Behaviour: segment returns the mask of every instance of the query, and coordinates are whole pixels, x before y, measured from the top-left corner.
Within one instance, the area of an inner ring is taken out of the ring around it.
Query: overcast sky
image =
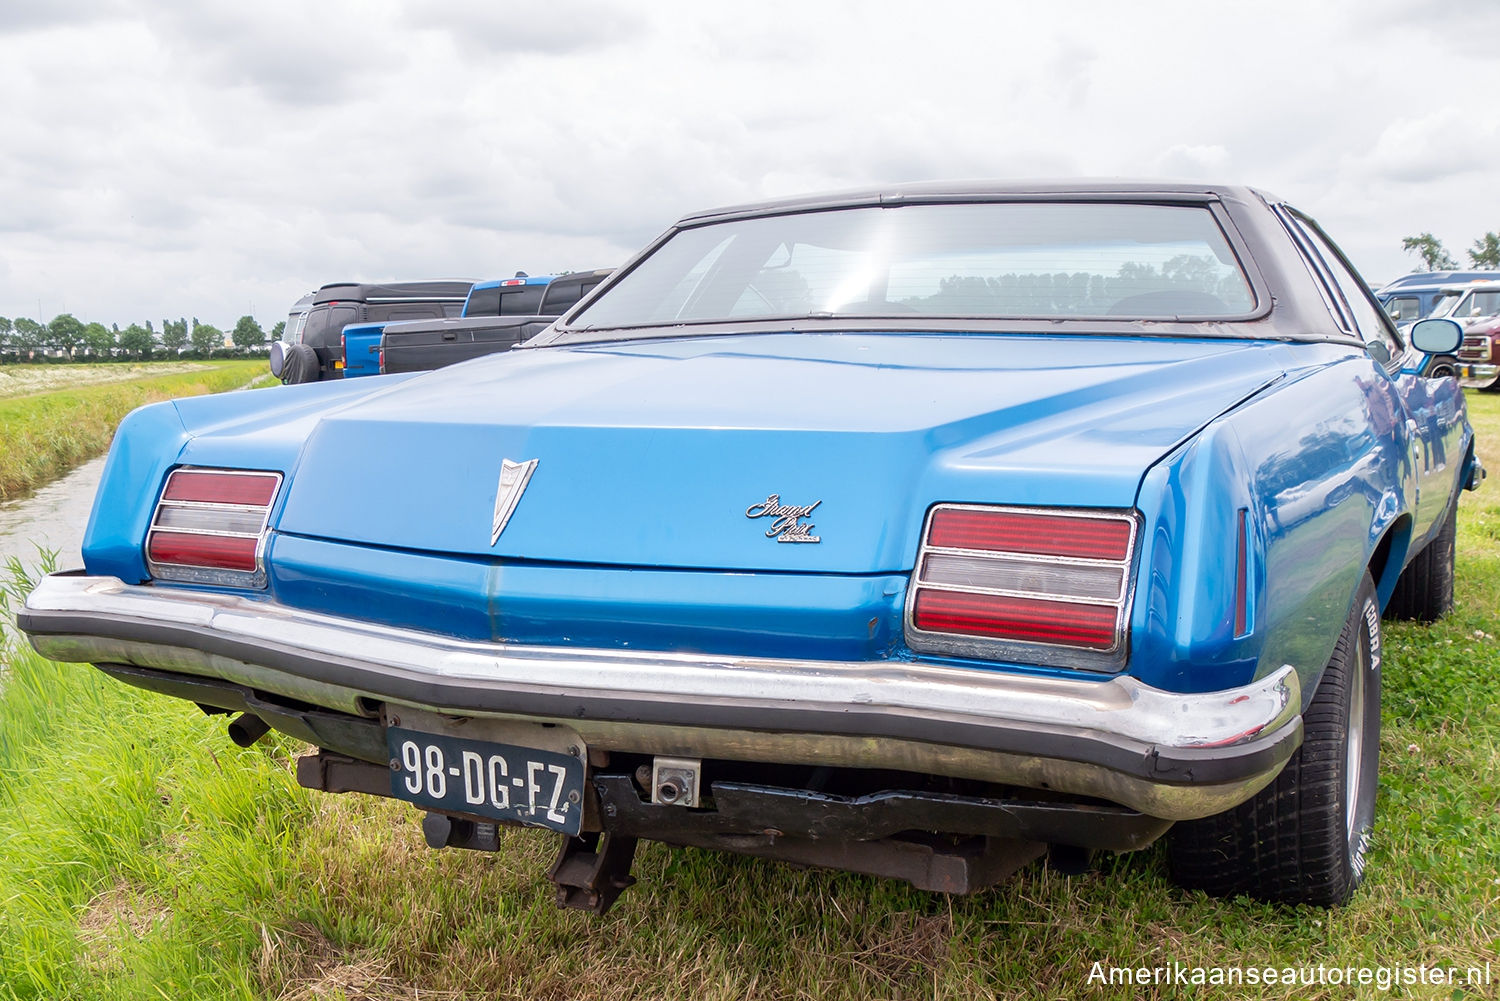
[[[820,2],[419,2],[271,0],[0,0],[0,315],[48,319],[63,311],[106,323],[193,316],[226,328],[248,311],[269,327],[300,294],[328,281],[503,276],[615,265],[686,211],[771,196],[915,179],[1095,176],[1160,177],[1250,183],[1287,198],[1317,218],[1373,282],[1413,269],[1401,237],[1431,230],[1457,258],[1486,230],[1500,230],[1500,4],[1491,0],[1312,0],[1257,2]]]

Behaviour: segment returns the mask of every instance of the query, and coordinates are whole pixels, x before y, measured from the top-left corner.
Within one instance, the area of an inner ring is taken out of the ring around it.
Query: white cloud
[[[1377,177],[1399,182],[1431,182],[1472,171],[1492,171],[1500,158],[1500,127],[1492,116],[1475,113],[1472,108],[1449,106],[1417,117],[1397,119],[1385,127],[1369,152],[1352,161],[1353,165]]]
[[[1224,179],[1230,177],[1231,157],[1223,145],[1197,145],[1175,144],[1156,158],[1153,171],[1163,177],[1213,181],[1224,184]]]
[[[179,0],[70,0],[36,15],[0,11],[0,57],[7,95],[0,108],[0,315],[71,312],[108,323],[189,314],[225,327],[250,306],[269,324],[304,290],[333,279],[495,275],[615,264],[685,211],[806,191],[939,177],[1161,176],[1242,181],[1288,196],[1317,217],[1375,279],[1408,267],[1400,237],[1431,229],[1457,253],[1484,230],[1500,228],[1500,196],[1484,167],[1497,161],[1496,129],[1461,99],[1491,86],[1493,58],[1450,46],[1442,32],[1350,0],[1317,5],[1278,0],[1251,7],[1169,1],[1146,6],[1082,0],[1059,9],[932,0],[919,8],[888,2],[766,0],[746,7],[665,0],[648,6],[580,0],[540,8],[469,0],[224,4]],[[1401,67],[1441,66],[1439,101]]]

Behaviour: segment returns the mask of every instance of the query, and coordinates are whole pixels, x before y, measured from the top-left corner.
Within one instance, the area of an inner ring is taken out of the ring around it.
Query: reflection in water
[[[13,556],[29,567],[36,566],[38,546],[58,551],[57,567],[61,570],[81,567],[81,542],[105,460],[101,457],[92,460],[26,498],[0,504],[0,568],[4,567]]]

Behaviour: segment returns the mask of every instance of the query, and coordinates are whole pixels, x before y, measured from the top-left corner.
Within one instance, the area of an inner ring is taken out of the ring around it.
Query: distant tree
[[[232,339],[235,346],[240,349],[248,351],[260,347],[265,341],[265,333],[253,316],[244,315],[237,321],[232,333]]]
[[[195,317],[191,337],[194,352],[207,358],[214,349],[224,347],[224,335],[222,331],[210,324],[198,323]]]
[[[155,335],[155,331],[152,323],[150,320],[146,320],[144,325],[144,329],[154,337]]]
[[[42,346],[45,339],[46,327],[37,321],[22,317],[18,317],[13,322],[13,328],[10,340],[15,350],[18,355],[28,355]]]
[[[13,329],[12,321],[6,317],[0,316],[0,356],[4,355],[10,341]]]
[[[273,341],[277,341],[282,339],[286,325],[286,320],[280,320],[272,328],[269,335],[268,340]]]
[[[47,330],[52,346],[65,351],[70,359],[74,357],[76,349],[83,344],[84,324],[71,314],[65,313],[57,316],[48,324]]]
[[[174,321],[164,320],[160,341],[164,352],[170,356],[174,356],[180,353],[187,344],[189,335],[187,325],[185,320]]]
[[[144,327],[139,324],[133,323],[120,333],[118,340],[121,351],[132,358],[143,359],[150,359],[155,343],[149,321]]]
[[[1413,271],[1432,271],[1453,270],[1458,267],[1456,260],[1452,257],[1439,240],[1428,231],[1417,236],[1404,238],[1402,242],[1403,250],[1417,254],[1421,263]]]
[[[83,340],[89,354],[95,357],[107,357],[111,355],[116,342],[116,333],[99,322],[91,322],[85,326],[83,333]]]
[[[1471,266],[1476,268],[1487,269],[1500,269],[1500,235],[1495,232],[1486,232],[1481,239],[1475,241],[1472,248],[1467,253]]]

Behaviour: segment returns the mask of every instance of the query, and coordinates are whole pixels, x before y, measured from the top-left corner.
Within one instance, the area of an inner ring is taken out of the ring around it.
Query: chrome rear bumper
[[[1180,695],[1148,687],[1127,676],[1096,680],[1039,677],[919,662],[832,662],[482,643],[302,611],[262,599],[172,587],[126,585],[117,578],[52,574],[30,595],[16,620],[41,655],[61,661],[133,665],[190,677],[212,678],[342,713],[368,717],[386,703],[442,713],[564,723],[597,749],[709,758],[902,770],[965,777],[1107,799],[1166,820],[1215,814],[1249,797],[1277,774],[1301,741],[1300,682],[1290,666],[1236,690]]]

